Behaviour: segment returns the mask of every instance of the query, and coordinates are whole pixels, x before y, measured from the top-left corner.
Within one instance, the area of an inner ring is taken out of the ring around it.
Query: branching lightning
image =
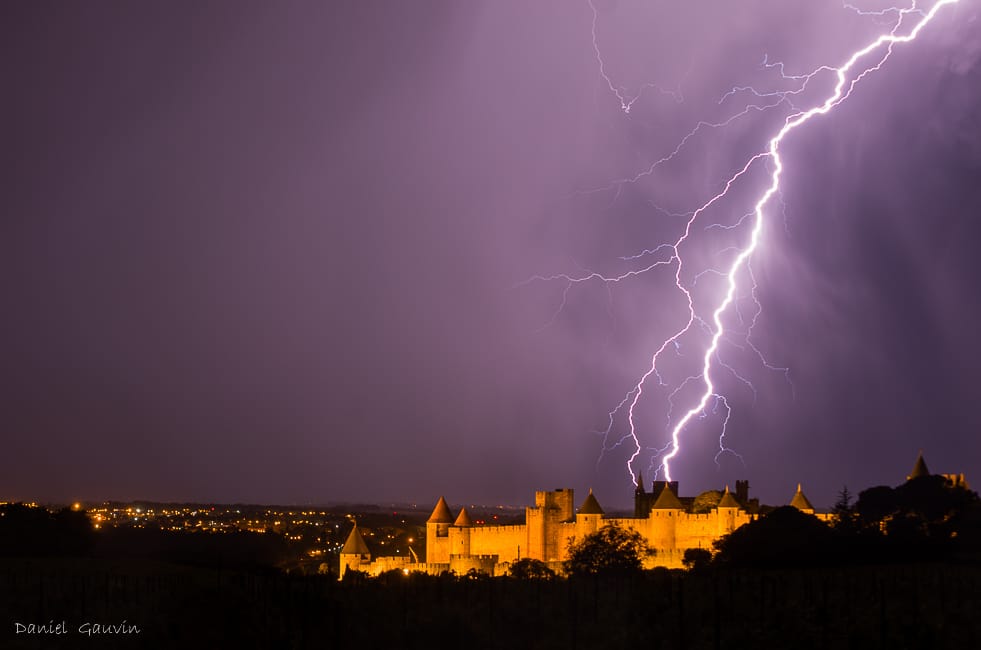
[[[600,75],[608,88],[620,102],[620,107],[623,112],[629,114],[633,105],[640,99],[645,90],[652,89],[657,91],[661,94],[669,96],[679,103],[683,101],[683,96],[679,87],[674,90],[664,88],[654,83],[645,83],[630,96],[625,88],[616,85],[606,71],[606,66],[597,39],[597,29],[598,13],[594,4],[589,0],[589,5],[592,11],[592,22],[591,26],[592,44],[599,68]]]
[[[684,229],[675,240],[619,258],[624,262],[644,262],[636,268],[613,274],[591,271],[580,274],[537,275],[525,281],[564,281],[562,303],[548,324],[558,316],[573,285],[593,281],[616,284],[663,267],[673,269],[674,285],[688,305],[681,324],[652,354],[647,369],[608,415],[607,428],[599,432],[603,437],[603,454],[626,444],[634,446],[626,468],[636,483],[635,461],[646,450],[653,452],[648,469],[671,480],[671,462],[678,457],[686,427],[696,418],[717,417],[720,421],[718,460],[725,453],[736,453],[725,445],[725,435],[732,413],[729,401],[717,391],[717,373],[723,370],[757,394],[751,382],[725,361],[719,346],[724,341],[742,350],[750,350],[765,368],[782,373],[789,380],[789,370],[770,363],[751,338],[762,309],[756,297],[756,283],[751,261],[760,244],[768,206],[776,194],[782,207],[781,178],[785,166],[780,147],[791,133],[817,116],[826,115],[847,99],[861,79],[876,71],[889,59],[895,45],[912,42],[943,8],[959,0],[937,0],[928,11],[913,2],[906,8],[891,7],[880,11],[865,11],[844,2],[843,8],[887,25],[887,31],[851,54],[838,66],[823,65],[805,74],[789,74],[784,63],[763,57],[762,68],[775,71],[791,89],[762,92],[751,86],[734,86],[720,97],[717,104],[725,106],[743,94],[752,100],[719,122],[700,121],[668,152],[642,171],[590,192],[614,190],[614,202],[625,187],[655,173],[657,168],[673,160],[701,131],[721,129],[750,114],[785,107],[788,113],[765,147],[749,156],[731,174],[716,193],[694,210],[677,214],[658,209],[666,215],[684,220]],[[770,180],[751,208],[732,224],[713,223],[704,227],[732,230],[750,227],[747,243],[719,251],[735,255],[725,266],[700,270],[687,285],[682,276],[686,261],[681,248],[692,235],[701,216],[729,195],[733,188],[761,166]],[[653,376],[659,387],[667,387],[658,365],[667,350],[681,355],[688,347],[686,336],[695,329],[709,338],[701,354],[700,374],[685,377],[667,396],[668,443],[657,449],[643,446],[636,411]],[[592,0],[587,0],[592,11],[592,44],[602,81],[618,101],[622,112],[628,115],[646,88],[653,88],[682,102],[680,91],[669,91],[650,83],[631,93],[615,83],[608,72],[598,42],[598,13]],[[697,314],[692,292],[699,279],[709,274],[723,279],[725,290],[706,319]],[[808,109],[798,107],[809,85],[826,74],[836,81],[829,94]],[[675,420],[674,409],[684,390],[694,384],[702,386],[697,399]],[[744,315],[739,309],[739,284],[748,275],[749,294],[755,306],[753,313]],[[740,329],[726,328],[723,317],[731,307]],[[617,417],[626,414],[626,432],[615,436]]]

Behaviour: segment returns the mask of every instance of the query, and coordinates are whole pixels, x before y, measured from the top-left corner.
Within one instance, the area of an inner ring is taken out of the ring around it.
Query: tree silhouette
[[[698,571],[706,568],[711,564],[712,558],[711,552],[705,549],[697,548],[689,548],[684,551],[682,562],[686,569]]]
[[[626,530],[614,524],[608,524],[598,531],[585,537],[577,542],[569,542],[569,559],[564,562],[565,571],[571,576],[610,573],[623,573],[641,570],[645,559],[653,556],[655,552],[639,532],[631,530]]]
[[[879,528],[882,521],[893,514],[898,510],[898,500],[894,489],[887,486],[877,486],[861,491],[855,507],[858,513],[858,517],[861,524],[866,527]]]
[[[555,577],[555,572],[548,567],[545,563],[540,560],[529,558],[523,558],[512,563],[509,570],[509,575],[514,578],[527,580],[530,579],[551,579]]]
[[[64,508],[54,514],[45,508],[15,503],[0,506],[0,556],[81,556],[90,554],[93,546],[93,529],[85,511],[75,511]]]
[[[776,509],[764,517],[746,524],[716,542],[715,546],[718,551],[715,560],[720,565],[755,567],[788,567],[826,564],[834,559],[828,553],[833,534],[830,528],[815,517],[804,513],[791,506],[785,506]]]
[[[700,494],[694,499],[691,510],[693,514],[699,514],[708,513],[717,507],[723,496],[722,492],[718,490],[710,490]]]
[[[968,514],[979,506],[978,494],[963,488],[949,486],[941,475],[929,475],[915,478],[895,488],[880,486],[861,491],[856,507],[859,523],[869,531],[883,531],[897,543],[912,543],[919,539],[947,540],[956,537]]]
[[[834,505],[833,510],[833,525],[836,530],[844,534],[850,534],[856,531],[858,527],[858,518],[852,500],[852,496],[846,484],[839,493],[839,497]]]

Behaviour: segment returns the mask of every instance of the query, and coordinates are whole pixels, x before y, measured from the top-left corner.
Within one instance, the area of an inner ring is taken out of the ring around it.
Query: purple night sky
[[[861,15],[833,0],[674,2],[596,0],[595,34],[609,78],[631,98],[644,88],[628,115],[602,78],[592,38],[594,12],[587,1],[340,1],[319,3],[167,2],[9,2],[0,7],[0,65],[4,78],[2,220],[0,224],[0,402],[6,447],[0,455],[0,500],[137,499],[295,503],[398,501],[525,504],[535,489],[594,487],[603,506],[626,505],[632,494],[625,446],[600,454],[609,413],[649,367],[652,353],[687,317],[667,267],[617,283],[521,282],[536,275],[618,274],[651,262],[620,260],[678,236],[679,216],[704,203],[782,125],[788,106],[751,111],[725,129],[702,128],[676,157],[636,183],[620,184],[671,152],[699,121],[716,122],[766,100],[745,91],[719,101],[735,85],[771,91],[790,87],[766,61],[783,61],[788,76],[835,64],[885,30],[895,14]],[[975,0],[944,8],[914,43],[898,45],[889,61],[829,116],[814,119],[785,141],[782,201],[771,201],[761,244],[752,261],[761,311],[751,340],[781,372],[766,369],[737,338],[722,343],[719,355],[757,390],[722,368],[716,381],[733,408],[726,441],[744,460],[718,451],[718,414],[692,421],[671,471],[687,495],[745,478],[765,502],[786,503],[799,480],[815,505],[830,506],[840,488],[901,483],[921,447],[932,471],[961,472],[981,483],[981,290],[981,5]],[[746,234],[705,225],[736,222],[766,186],[762,166],[698,226],[688,253],[707,269]],[[670,356],[673,387],[651,386],[636,414],[645,446],[666,444],[666,398],[699,350],[683,346]],[[823,76],[799,100],[807,109],[832,86]],[[698,280],[705,301],[723,290],[711,273]],[[876,0],[855,1],[863,10],[887,7]]]

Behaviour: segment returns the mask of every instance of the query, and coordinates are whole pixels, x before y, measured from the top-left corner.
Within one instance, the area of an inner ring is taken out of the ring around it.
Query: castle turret
[[[638,472],[637,482],[634,497],[634,518],[646,518],[650,515],[653,505],[665,489],[670,489],[675,495],[679,495],[679,486],[678,481],[653,480],[651,492],[647,492],[644,488],[642,474]]]
[[[969,490],[970,488],[964,473],[946,473],[938,475],[943,478],[946,487],[953,488],[961,488]],[[917,459],[911,472],[907,477],[907,481],[925,477],[933,476],[926,466],[921,450],[918,454]]]
[[[749,500],[749,480],[736,480],[735,485],[735,499],[742,504],[748,504]]]
[[[581,539],[586,536],[598,532],[604,512],[590,489],[588,494],[580,507],[576,516],[576,538]]]
[[[655,499],[658,498],[665,489],[669,489],[677,496],[679,493],[679,485],[678,481],[654,480],[652,483],[652,493]]]
[[[473,525],[472,521],[465,507],[461,510],[453,525],[449,530],[449,544],[450,548],[449,552],[450,556],[470,557],[471,551],[471,529]]]
[[[727,485],[717,508],[722,509],[739,509],[739,504],[730,491],[728,485]]]
[[[652,507],[653,510],[683,510],[684,508],[681,502],[672,490],[671,485],[665,485]]]
[[[923,458],[922,449],[918,454],[916,461],[910,475],[907,476],[907,481],[910,481],[919,478],[930,476],[930,473]]]
[[[462,527],[469,528],[473,526],[472,520],[468,513],[467,509],[463,507],[460,512],[458,516],[454,522],[454,526],[458,527]]]
[[[449,536],[449,530],[454,520],[445,499],[441,495],[426,525],[427,530],[426,563],[448,563],[450,551]]]
[[[565,549],[565,539],[560,536],[560,524],[575,521],[574,493],[572,489],[565,488],[551,491],[536,491],[535,506],[526,508],[527,544],[521,551],[528,557],[548,562],[561,560]]]
[[[717,536],[727,535],[734,530],[736,526],[736,517],[740,507],[739,503],[730,491],[727,484],[723,495],[716,507],[718,512],[718,521]]]
[[[790,503],[791,506],[807,514],[815,514],[815,509],[802,491],[801,484],[799,483],[795,494]]]
[[[646,518],[649,514],[654,497],[645,491],[643,477],[641,472],[638,472],[634,496],[634,518]]]
[[[347,570],[360,570],[362,565],[366,565],[370,563],[371,557],[370,552],[358,528],[356,522],[353,528],[340,552],[339,577],[342,579]]]
[[[677,522],[685,508],[673,491],[670,484],[665,483],[652,507],[649,515],[650,525],[650,533],[649,540],[654,549],[672,551],[676,549],[676,538]]]

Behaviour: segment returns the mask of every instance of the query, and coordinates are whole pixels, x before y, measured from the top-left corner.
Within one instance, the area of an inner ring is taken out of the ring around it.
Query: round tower
[[[734,530],[736,526],[735,522],[737,514],[740,508],[739,504],[730,491],[727,484],[724,493],[717,506],[718,519],[717,536],[722,536],[730,533]]]
[[[449,536],[449,530],[454,521],[444,497],[441,496],[438,501],[430,517],[427,521],[426,563],[448,563],[450,551]]]
[[[465,507],[461,510],[452,527],[449,528],[449,552],[450,556],[469,557],[471,554],[471,529],[473,525],[472,521]]]
[[[575,529],[576,533],[576,539],[580,540],[586,536],[594,533],[599,530],[604,512],[590,489],[588,494],[577,512]]]
[[[366,567],[370,562],[371,556],[363,537],[358,529],[356,522],[339,554],[339,579],[343,578],[345,573],[349,570],[357,571],[362,570],[362,566]]]
[[[652,507],[649,519],[649,538],[652,546],[658,551],[673,551],[676,547],[676,538],[677,522],[684,510],[683,505],[673,491],[670,484],[665,483]]]
[[[789,505],[797,509],[806,514],[815,514],[815,509],[802,491],[800,482],[797,487],[797,491],[791,501]]]
[[[921,450],[920,450],[911,473],[907,477],[907,482],[918,478],[926,477],[931,475],[927,467]]]

